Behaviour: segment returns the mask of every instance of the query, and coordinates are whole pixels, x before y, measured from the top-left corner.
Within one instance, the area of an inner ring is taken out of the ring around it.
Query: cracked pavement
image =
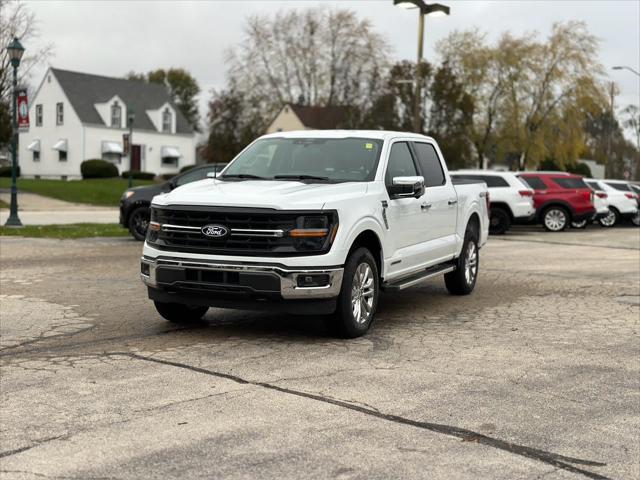
[[[475,293],[465,298],[447,295],[442,279],[434,279],[403,292],[382,297],[376,322],[367,337],[341,341],[328,336],[320,318],[210,309],[205,324],[179,327],[160,320],[137,276],[141,244],[128,239],[64,240],[0,237],[0,476],[4,479],[256,478],[429,479],[521,478],[525,479],[640,478],[640,228],[592,229],[551,234],[527,227],[491,240],[481,252],[481,271]]]

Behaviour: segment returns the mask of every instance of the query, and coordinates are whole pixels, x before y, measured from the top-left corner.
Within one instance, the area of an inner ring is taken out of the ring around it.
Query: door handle
[[[421,204],[421,208],[424,212],[425,211],[429,210],[432,206],[432,204],[430,203],[426,203]]]
[[[449,206],[457,204],[457,199],[453,199],[455,200],[449,200],[448,203]]]

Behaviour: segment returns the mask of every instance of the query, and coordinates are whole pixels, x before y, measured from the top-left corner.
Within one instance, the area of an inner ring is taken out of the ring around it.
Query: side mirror
[[[176,188],[177,184],[175,180],[169,180],[167,183],[168,186],[170,190],[172,190]]]
[[[404,198],[419,198],[425,193],[424,177],[420,176],[408,176],[406,177],[394,177],[392,181],[392,186],[388,187],[388,192],[391,199]]]

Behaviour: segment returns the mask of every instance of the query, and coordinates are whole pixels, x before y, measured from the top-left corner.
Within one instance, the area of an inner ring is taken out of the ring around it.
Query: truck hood
[[[195,205],[241,207],[268,208],[284,210],[321,209],[327,201],[345,200],[361,198],[367,189],[367,183],[353,182],[335,184],[315,183],[304,183],[296,181],[266,181],[258,180],[224,181],[208,179],[185,185],[165,194],[154,197],[152,204],[161,206],[168,205]]]

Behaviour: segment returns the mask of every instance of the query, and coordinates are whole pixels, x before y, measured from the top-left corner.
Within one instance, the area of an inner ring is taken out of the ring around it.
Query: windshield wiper
[[[311,180],[330,181],[329,177],[310,175],[276,175],[272,178],[277,179],[283,179],[304,180]]]
[[[266,178],[260,176],[249,174],[227,174],[217,178],[219,179],[232,178],[247,179],[251,179],[266,180]]]

